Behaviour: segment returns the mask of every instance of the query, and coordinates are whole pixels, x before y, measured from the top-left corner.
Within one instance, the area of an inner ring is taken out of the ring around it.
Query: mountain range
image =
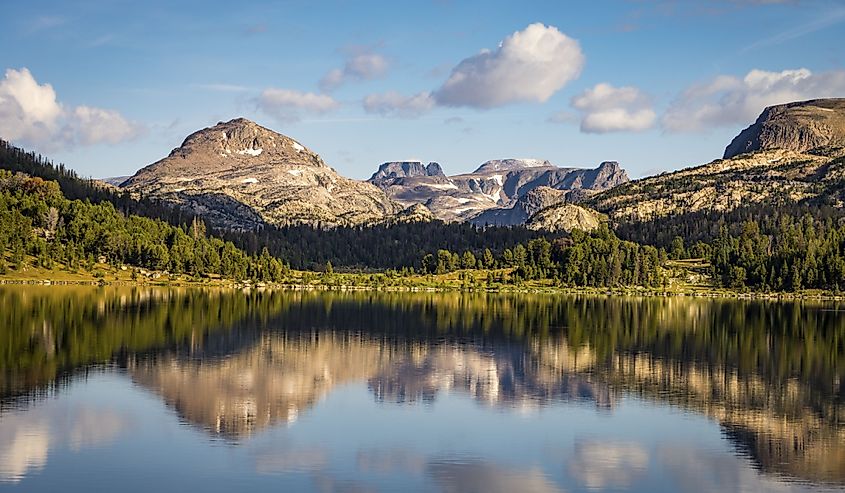
[[[393,200],[405,206],[422,203],[439,219],[446,221],[468,221],[480,225],[511,225],[524,224],[531,215],[541,209],[563,201],[571,194],[587,196],[628,181],[626,172],[616,162],[605,162],[595,169],[561,168],[545,160],[529,159],[488,160],[471,173],[446,176],[438,163],[433,162],[424,167],[421,162],[390,162],[382,164],[369,181],[383,190]],[[540,193],[531,193],[541,188],[546,190]]]
[[[499,159],[486,161],[471,173],[447,175],[437,162],[406,161],[384,162],[367,182],[342,177],[317,154],[295,140],[240,117],[194,132],[165,158],[143,168],[131,177],[110,180],[130,193],[178,205],[216,225],[235,230],[250,230],[269,224],[277,226],[307,224],[324,227],[383,224],[407,221],[463,221],[478,225],[521,226],[550,231],[594,228],[603,221],[636,221],[703,210],[728,211],[743,204],[811,200],[823,200],[842,206],[845,172],[845,99],[824,99],[767,107],[756,121],[737,136],[725,149],[724,158],[699,166],[632,181],[618,162],[606,161],[593,168],[560,167],[543,159]]]

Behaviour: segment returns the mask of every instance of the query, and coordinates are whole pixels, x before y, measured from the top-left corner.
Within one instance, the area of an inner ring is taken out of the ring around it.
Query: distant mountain
[[[523,224],[533,213],[566,198],[583,198],[628,181],[626,172],[616,162],[606,162],[594,169],[560,168],[545,160],[531,159],[507,159],[486,161],[471,173],[448,177],[437,162],[401,161],[383,163],[367,182],[342,177],[314,152],[291,138],[239,117],[193,133],[166,157],[140,170],[134,176],[110,178],[102,181],[129,191],[133,196],[159,200],[201,217],[214,226],[234,230],[252,230],[266,224],[278,226],[305,224],[326,227],[401,223],[437,220],[506,225]],[[545,190],[526,195],[541,186]],[[490,214],[475,219],[486,210]]]
[[[791,203],[821,203],[837,207],[845,206],[845,98],[802,102],[770,107],[763,111],[757,121],[734,139],[725,152],[726,158],[701,165],[630,182],[587,199],[585,205],[607,214],[616,222],[644,221],[702,211],[728,212],[742,206],[762,204],[776,206]]]
[[[431,177],[440,176],[445,176],[439,164],[434,161],[425,166],[419,161],[399,161],[397,162],[387,162],[382,164],[379,168],[377,172],[373,174],[369,181],[380,186],[383,186],[405,178],[420,176],[427,176]]]
[[[471,221],[476,224],[494,224],[509,225],[522,224],[538,208],[531,203],[538,200],[543,207],[564,196],[555,192],[545,192],[542,199],[537,193],[518,204],[519,199],[538,187],[543,187],[557,191],[580,191],[584,197],[629,181],[626,172],[615,162],[606,162],[594,169],[560,168],[545,160],[529,159],[488,160],[471,173],[451,176],[445,176],[438,164],[434,172],[418,163],[411,165],[404,163],[384,163],[369,181],[384,190],[390,198],[403,205],[423,204],[439,219],[447,221]]]
[[[239,118],[193,133],[167,157],[142,169],[121,185],[130,192],[175,203],[215,224],[234,229],[252,229],[264,223],[277,225],[310,224],[327,226],[352,225],[384,219],[403,209],[388,198],[382,190],[368,183],[342,177],[331,168],[315,153],[294,140],[243,118]]]
[[[820,99],[777,105],[766,108],[754,123],[743,131],[727,146],[724,155],[726,159],[745,153],[763,150],[782,149],[803,152],[822,147],[845,146],[845,98],[838,99]]]
[[[495,208],[484,211],[472,218],[470,222],[479,226],[492,225],[512,226],[526,223],[529,218],[541,210],[564,201],[570,191],[553,189],[547,186],[540,186],[527,192],[516,200],[515,204],[509,208]]]

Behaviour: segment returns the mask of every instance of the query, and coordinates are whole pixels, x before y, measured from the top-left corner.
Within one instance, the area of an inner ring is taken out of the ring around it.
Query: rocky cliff
[[[439,164],[435,162],[431,162],[427,165],[423,165],[420,161],[399,161],[382,163],[377,172],[373,174],[369,181],[380,186],[383,186],[394,183],[404,178],[420,176],[445,176]]]
[[[781,149],[802,152],[825,146],[845,146],[845,98],[840,99],[820,99],[777,105],[766,108],[754,123],[743,131],[727,146],[724,155],[726,159],[745,153],[763,150]]]

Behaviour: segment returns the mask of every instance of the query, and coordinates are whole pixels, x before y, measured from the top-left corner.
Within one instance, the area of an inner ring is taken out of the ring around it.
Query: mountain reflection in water
[[[613,419],[630,399],[714,421],[733,448],[734,459],[704,454],[669,440],[648,447],[631,439],[597,440],[587,433],[570,446],[556,480],[538,466],[522,468],[489,458],[441,455],[423,457],[404,450],[359,449],[355,467],[364,474],[421,474],[446,491],[561,491],[577,487],[589,489],[624,488],[646,480],[657,462],[665,475],[683,481],[697,475],[701,491],[734,487],[758,473],[770,484],[845,487],[845,377],[845,318],[832,303],[783,303],[695,300],[474,294],[296,293],[104,288],[0,288],[0,367],[0,476],[18,481],[30,470],[50,470],[47,449],[57,443],[80,449],[118,441],[131,417],[83,408],[64,413],[63,422],[49,402],[69,391],[92,370],[125,373],[134,385],[175,411],[183,423],[238,448],[314,413],[346,389],[364,388],[377,407],[435,407],[450,396],[474,401],[477,413],[494,412],[531,419],[537,413],[572,405]],[[313,447],[259,454],[257,471],[321,471],[333,461],[331,454]],[[327,490],[354,486],[330,477],[313,477],[312,487]],[[711,467],[720,470],[726,484],[706,472]],[[97,422],[97,432],[78,432]],[[753,470],[740,465],[750,459]]]

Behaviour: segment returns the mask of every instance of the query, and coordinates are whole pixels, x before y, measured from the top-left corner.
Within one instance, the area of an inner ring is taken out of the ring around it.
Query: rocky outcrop
[[[578,205],[567,203],[562,203],[544,209],[536,213],[527,221],[526,225],[529,229],[553,232],[570,232],[576,229],[589,232],[598,228],[607,219],[603,215],[593,210]]]
[[[539,211],[564,201],[568,195],[569,191],[553,189],[547,186],[540,186],[522,195],[511,208],[495,208],[484,211],[470,220],[471,223],[481,226],[509,226],[525,224],[528,219]]]
[[[435,162],[431,162],[427,165],[423,165],[420,161],[399,161],[397,162],[387,162],[382,164],[379,168],[377,172],[373,174],[369,181],[374,184],[381,186],[395,183],[400,179],[419,176],[445,176],[439,164]]]
[[[748,152],[779,149],[803,152],[826,146],[845,146],[845,98],[841,99],[819,99],[772,106],[765,109],[755,122],[735,137],[725,150],[724,158],[730,158]]]
[[[380,169],[370,181],[382,188],[390,198],[403,205],[424,204],[439,219],[446,221],[471,221],[477,224],[521,224],[535,211],[531,201],[541,200],[539,196],[530,197],[522,204],[516,204],[520,199],[533,190],[542,187],[558,191],[585,191],[578,196],[587,196],[628,181],[628,176],[616,162],[606,162],[594,169],[560,168],[545,160],[529,159],[488,160],[471,173],[449,176],[438,173],[423,172],[422,165],[391,170],[405,175],[388,179],[389,166],[382,165],[386,172]],[[552,192],[543,192],[546,199],[560,194]],[[486,210],[491,213],[480,217]],[[543,206],[552,205],[547,201]]]
[[[354,225],[389,217],[402,209],[373,184],[341,177],[315,153],[296,141],[243,118],[238,118],[191,134],[165,158],[142,169],[121,185],[133,193],[174,203],[202,217],[213,224],[232,229],[251,229],[266,223],[277,225],[310,224],[323,226]]]

